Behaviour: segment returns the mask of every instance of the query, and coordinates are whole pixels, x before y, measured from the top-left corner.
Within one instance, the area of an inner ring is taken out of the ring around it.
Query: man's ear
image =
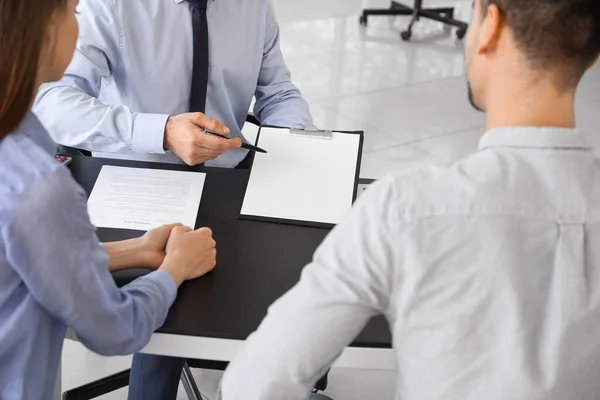
[[[479,39],[476,50],[477,54],[483,54],[496,48],[500,38],[505,22],[504,17],[497,5],[491,5],[487,7],[486,13],[481,25]]]

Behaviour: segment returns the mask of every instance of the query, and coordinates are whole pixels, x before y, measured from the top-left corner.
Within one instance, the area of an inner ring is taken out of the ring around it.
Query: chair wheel
[[[368,24],[368,19],[366,15],[361,15],[359,19],[359,21],[360,25],[365,26],[369,25]]]
[[[402,31],[400,37],[401,35],[402,40],[407,41],[409,41],[410,40],[412,36],[412,32],[407,30],[408,31]]]
[[[462,28],[457,30],[456,35],[458,39],[463,39],[465,36],[467,32],[467,30]]]

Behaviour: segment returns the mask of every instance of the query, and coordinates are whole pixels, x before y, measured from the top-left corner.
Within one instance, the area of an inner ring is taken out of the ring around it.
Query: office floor
[[[470,108],[466,99],[463,42],[445,33],[439,23],[422,21],[416,27],[412,43],[400,41],[399,32],[409,23],[407,18],[372,17],[366,30],[358,26],[358,17],[363,6],[387,7],[387,0],[273,0],[281,25],[282,47],[294,80],[309,101],[316,124],[322,128],[365,130],[365,148],[361,176],[377,179],[388,171],[415,165],[447,165],[476,150],[479,137],[484,131],[484,116]],[[329,394],[337,400],[392,400],[394,391],[394,376],[391,372],[344,370],[332,370]],[[88,352],[79,344],[66,341],[63,362],[63,388],[67,389],[127,368],[130,357],[106,359]],[[600,66],[587,73],[577,97],[577,117],[580,128],[587,132],[600,155],[600,140],[594,131],[600,124]],[[194,371],[197,381],[209,399],[213,400],[221,373],[211,371]],[[470,19],[472,0],[432,0],[435,5],[456,5],[458,18]],[[107,400],[126,399],[126,391],[122,390],[101,398]],[[187,399],[181,391],[178,399]]]

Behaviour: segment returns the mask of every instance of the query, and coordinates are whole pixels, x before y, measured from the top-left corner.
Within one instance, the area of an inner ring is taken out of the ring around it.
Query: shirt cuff
[[[142,277],[142,279],[151,281],[157,284],[162,290],[164,295],[168,302],[169,308],[173,303],[177,295],[177,287],[173,279],[167,272],[163,271],[154,271],[149,274]]]
[[[141,113],[136,115],[133,123],[132,142],[133,152],[138,153],[165,154],[165,151],[163,146],[164,138],[164,132],[167,120],[170,115],[158,114]]]

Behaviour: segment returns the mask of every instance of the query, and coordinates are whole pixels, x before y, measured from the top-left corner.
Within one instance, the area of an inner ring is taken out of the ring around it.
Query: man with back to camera
[[[167,162],[180,162],[225,167],[248,167],[247,151],[239,148],[243,137],[241,130],[254,95],[256,99],[254,114],[262,123],[303,128],[313,124],[308,105],[292,82],[279,45],[279,28],[269,0],[81,0],[78,6],[80,33],[75,55],[63,79],[57,83],[42,85],[33,110],[58,143],[91,151],[100,156]],[[133,361],[129,399],[175,399],[183,359],[136,354]],[[227,140],[202,133],[202,127],[235,139]]]
[[[466,66],[472,103],[487,113],[487,131],[483,136],[477,153],[448,167],[424,167],[386,176],[360,198],[347,220],[334,229],[303,273],[300,282],[270,308],[268,315],[230,365],[222,381],[222,400],[300,399],[323,370],[329,366],[375,314],[384,314],[390,323],[398,369],[396,398],[406,400],[493,400],[600,399],[600,203],[600,167],[584,135],[575,129],[574,99],[579,80],[600,54],[600,2],[593,0],[476,0],[473,19],[466,45]]]

